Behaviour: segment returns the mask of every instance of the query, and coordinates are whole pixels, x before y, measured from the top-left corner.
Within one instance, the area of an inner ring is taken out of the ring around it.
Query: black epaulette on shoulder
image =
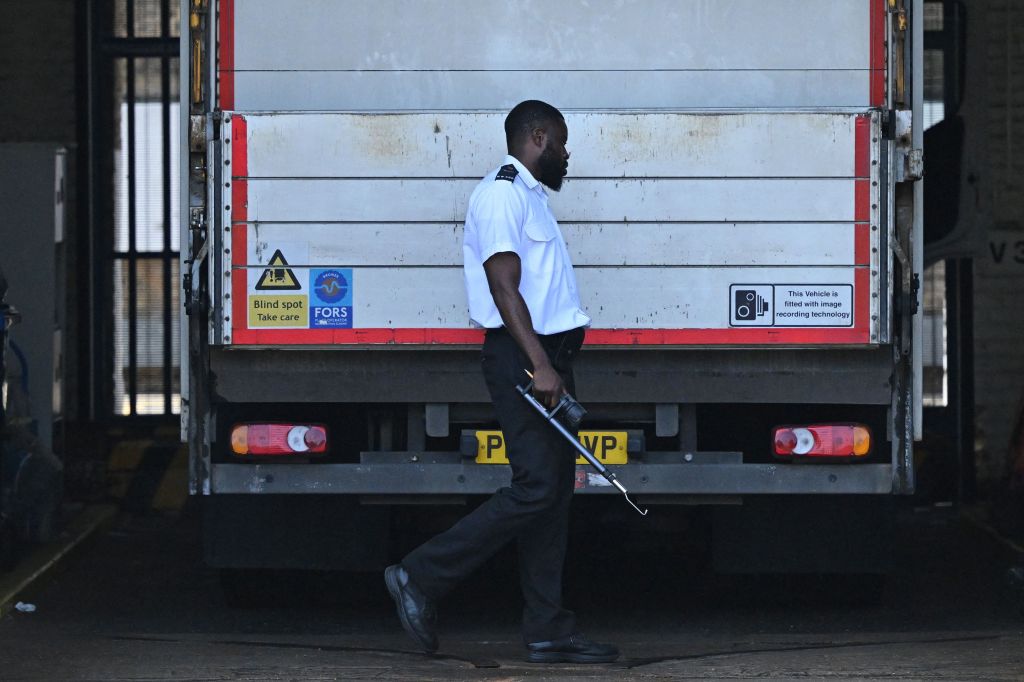
[[[505,180],[513,183],[518,174],[518,171],[514,164],[507,164],[500,168],[496,176],[495,180]]]

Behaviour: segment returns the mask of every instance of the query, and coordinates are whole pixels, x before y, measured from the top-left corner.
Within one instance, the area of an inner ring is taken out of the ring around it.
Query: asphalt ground
[[[518,628],[519,599],[511,554],[497,557],[441,605],[441,650],[434,656],[420,654],[401,631],[379,574],[323,573],[266,573],[249,583],[255,607],[238,609],[226,605],[219,574],[201,562],[200,519],[194,499],[179,512],[123,512],[67,556],[59,567],[18,595],[38,608],[34,613],[10,612],[0,620],[0,680],[381,680],[656,679],[1024,679],[1024,615],[1016,595],[1005,588],[1004,571],[1017,559],[1010,548],[951,507],[901,510],[895,571],[878,593],[876,584],[820,578],[718,578],[680,542],[667,535],[662,543],[576,534],[567,575],[567,599],[589,637],[618,644],[624,657],[610,666],[525,664]]]

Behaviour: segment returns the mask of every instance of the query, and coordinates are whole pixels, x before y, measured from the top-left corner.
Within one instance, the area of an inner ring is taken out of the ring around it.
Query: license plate
[[[581,431],[578,436],[582,444],[604,464],[626,464],[628,459],[627,454],[627,432],[597,431]],[[477,431],[476,435],[478,446],[477,450],[476,463],[483,464],[508,464],[504,439],[501,431]],[[586,460],[581,455],[577,459],[577,464],[585,464]]]

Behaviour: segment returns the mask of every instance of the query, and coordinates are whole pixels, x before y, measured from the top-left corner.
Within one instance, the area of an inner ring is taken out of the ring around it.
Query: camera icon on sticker
[[[774,322],[774,287],[770,285],[756,285],[734,284],[730,286],[730,326],[772,326]]]

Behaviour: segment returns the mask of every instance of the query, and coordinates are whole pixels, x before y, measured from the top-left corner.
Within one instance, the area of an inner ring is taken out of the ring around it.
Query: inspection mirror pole
[[[516,389],[530,405],[544,417],[600,474],[622,493],[628,503],[639,513],[643,516],[647,515],[649,510],[645,509],[641,510],[630,498],[627,490],[617,479],[615,474],[606,467],[567,429],[531,394],[533,374],[526,370],[527,375],[531,378],[531,382],[525,386],[516,385]]]

